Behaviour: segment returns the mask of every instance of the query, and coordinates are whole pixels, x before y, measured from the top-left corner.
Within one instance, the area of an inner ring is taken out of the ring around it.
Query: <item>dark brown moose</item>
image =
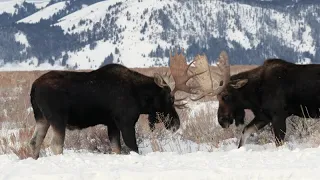
[[[207,86],[201,89],[207,89],[200,98],[207,95],[216,95],[219,102],[218,114],[217,115],[219,124],[224,128],[228,128],[234,121],[236,126],[240,124],[244,124],[245,109],[250,109],[253,113],[255,117],[244,129],[238,147],[239,148],[245,144],[247,138],[253,133],[271,123],[275,137],[275,143],[277,147],[283,145],[284,138],[286,133],[286,118],[293,115],[306,118],[316,118],[320,116],[320,65],[313,64],[303,65],[299,65],[280,59],[268,59],[260,66],[256,68],[230,76],[230,68],[228,62],[228,58],[226,53],[222,52],[220,56],[224,60],[218,67],[225,70],[223,76],[224,80],[220,82],[220,88],[212,90],[212,83],[207,83]],[[200,79],[206,76],[207,79],[212,77],[205,73],[200,75],[195,79]],[[202,58],[202,62],[206,62],[206,58]]]
[[[47,133],[49,127],[51,126],[54,132],[50,147],[54,154],[62,154],[63,150],[66,128],[71,129],[81,129],[100,124],[106,125],[113,152],[118,154],[121,152],[120,141],[120,131],[126,145],[132,151],[138,152],[135,134],[135,126],[140,114],[148,114],[150,129],[154,130],[154,124],[159,122],[157,115],[159,112],[170,116],[170,118],[166,118],[164,123],[166,128],[175,131],[180,128],[180,119],[174,107],[183,108],[185,104],[175,104],[175,92],[180,91],[196,95],[195,90],[199,90],[199,87],[191,87],[186,84],[191,79],[204,72],[195,73],[189,74],[191,64],[196,62],[196,59],[188,65],[184,56],[176,53],[174,57],[170,55],[170,72],[176,86],[172,91],[165,80],[169,76],[162,76],[156,72],[152,78],[139,73],[119,64],[110,64],[90,72],[51,71],[41,76],[33,82],[30,95],[32,107],[34,111],[34,115],[36,122],[36,127],[30,145],[34,159],[38,159],[39,155],[40,147]]]

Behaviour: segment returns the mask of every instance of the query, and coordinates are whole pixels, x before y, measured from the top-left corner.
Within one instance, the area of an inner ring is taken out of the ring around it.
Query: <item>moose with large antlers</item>
[[[320,73],[320,65],[313,64],[303,65],[299,65],[280,59],[267,59],[262,65],[251,70],[232,75],[229,82],[223,90],[217,96],[219,101],[218,120],[221,126],[226,128],[235,121],[236,125],[244,123],[243,118],[245,113],[243,109],[251,109],[255,117],[244,129],[239,144],[239,148],[245,144],[246,140],[252,133],[256,132],[268,124],[271,123],[275,139],[275,143],[277,147],[282,145],[286,132],[286,118],[293,115],[305,118],[316,118],[320,116],[319,106],[320,108]]]
[[[219,124],[224,128],[228,128],[234,121],[236,126],[244,123],[245,109],[250,109],[256,117],[243,129],[238,148],[244,145],[248,137],[253,133],[271,123],[275,137],[275,143],[277,147],[282,145],[286,132],[286,118],[293,115],[305,118],[320,118],[320,87],[320,65],[313,64],[303,65],[299,65],[280,59],[268,59],[260,66],[251,70],[246,71],[230,76],[230,66],[228,62],[228,58],[226,52],[221,52],[218,67],[223,73],[220,75],[222,79],[218,88],[214,89],[212,85],[213,80],[209,72],[208,64],[204,55],[197,61],[198,65],[201,61],[202,66],[197,66],[197,69],[206,70],[206,72],[194,78],[201,82],[203,93],[196,100],[208,95],[216,95],[219,102],[218,114],[217,115]]]
[[[166,128],[176,132],[180,125],[180,120],[175,107],[183,108],[185,104],[175,104],[175,93],[178,91],[183,91],[187,93],[194,94],[199,87],[191,87],[187,85],[187,81],[205,72],[189,73],[191,64],[196,62],[196,59],[188,65],[184,56],[176,53],[174,57],[170,55],[170,69],[175,85],[172,91],[165,79],[168,77],[155,73],[153,77],[149,77],[139,73],[119,64],[110,64],[93,71],[89,72],[51,71],[36,79],[32,85],[30,96],[36,122],[36,126],[30,144],[34,159],[38,158],[41,145],[50,126],[53,128],[53,136],[50,147],[54,154],[62,154],[63,150],[66,128],[71,129],[81,129],[100,124],[108,126],[108,136],[114,153],[120,153],[120,131],[124,141],[130,150],[138,153],[138,149],[135,134],[135,125],[138,120],[140,114],[148,114],[151,131],[154,129],[154,124],[159,122],[156,114],[161,113],[170,117],[164,119],[164,124]]]

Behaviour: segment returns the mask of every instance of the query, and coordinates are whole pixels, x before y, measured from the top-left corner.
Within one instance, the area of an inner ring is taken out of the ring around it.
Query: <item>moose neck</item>
[[[244,86],[240,88],[236,90],[242,95],[240,96],[244,97],[241,103],[242,108],[245,109],[250,109],[254,111],[257,107],[260,107],[261,101],[260,95],[261,93],[261,78],[262,68],[259,67],[248,71],[242,72],[238,74],[231,76],[231,80],[248,79],[248,83]]]
[[[136,91],[140,104],[140,110],[142,114],[149,114],[153,112],[154,110],[154,101],[155,97],[159,96],[160,92],[161,92],[161,88],[155,83],[153,78],[151,77],[145,77],[144,81],[136,82],[137,92]]]

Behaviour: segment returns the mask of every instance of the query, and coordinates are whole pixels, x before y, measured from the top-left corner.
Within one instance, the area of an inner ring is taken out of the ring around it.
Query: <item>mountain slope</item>
[[[30,43],[30,50],[37,46],[37,51],[26,51],[29,58],[19,58],[22,60],[8,60],[17,62],[26,61],[33,59],[38,61],[37,65],[47,62],[69,68],[88,69],[96,68],[103,64],[112,62],[119,63],[132,67],[167,66],[169,50],[176,47],[185,49],[188,61],[198,53],[205,53],[212,64],[221,50],[225,50],[229,53],[231,64],[261,64],[264,59],[276,57],[283,58],[289,61],[299,63],[318,63],[320,59],[319,49],[320,45],[319,35],[320,27],[320,5],[316,2],[297,3],[293,1],[281,1],[271,1],[267,3],[263,1],[253,0],[244,2],[240,0],[192,1],[170,0],[150,0],[146,1],[126,0],[108,0],[102,1],[72,0],[63,2],[59,1],[51,1],[48,6],[29,16],[19,20],[16,28],[26,34],[28,40],[36,38],[38,44],[45,40],[52,42],[45,49],[36,44]],[[35,29],[41,29],[44,25],[49,32],[42,36],[30,35],[31,24],[24,23],[32,23]],[[62,40],[61,44],[52,36]]]
[[[152,28],[158,29],[159,31],[153,31],[152,33],[146,32],[142,35],[141,31],[144,21],[139,20],[141,16],[145,13],[147,19],[152,14],[144,11],[149,7],[151,7],[155,10],[160,9],[169,3],[165,1],[150,0],[143,3],[136,1],[130,1],[119,0],[115,1],[102,1],[82,9],[63,18],[55,25],[60,26],[65,32],[72,33],[80,33],[90,31],[99,34],[100,31],[103,35],[104,41],[97,41],[97,48],[101,48],[106,47],[102,51],[107,52],[106,56],[112,53],[115,54],[115,47],[120,51],[121,61],[124,64],[130,67],[147,67],[155,65],[167,65],[167,59],[158,59],[155,63],[155,59],[147,56],[152,50],[156,49],[157,45],[156,40],[164,46],[169,46],[168,43],[161,40],[157,37],[161,31],[161,26],[157,27],[156,22]],[[90,58],[101,64],[104,59],[104,56],[96,57],[96,53],[97,49],[95,47],[92,51],[88,48],[80,50],[85,52],[83,56]],[[150,41],[146,39],[148,35],[152,36],[156,36]],[[104,28],[111,32],[103,33]],[[77,59],[80,57],[76,55]],[[142,40],[144,37],[146,40]]]
[[[29,16],[18,21],[16,22],[19,23],[36,23],[40,21],[42,19],[48,19],[54,15],[54,14],[58,12],[62,9],[66,7],[66,5],[65,1],[62,1],[48,6],[41,10]]]
[[[80,33],[86,31],[98,32],[99,28],[94,29],[94,26],[99,26],[106,16],[113,17],[112,14],[116,14],[115,19],[115,23],[112,27],[117,26],[120,32],[116,34],[120,37],[116,42],[116,46],[120,49],[122,62],[129,66],[151,66],[145,62],[153,62],[152,58],[143,56],[148,54],[159,45],[161,49],[170,48],[172,40],[177,45],[186,49],[190,49],[190,41],[199,46],[210,46],[210,40],[215,41],[221,39],[225,42],[224,46],[236,57],[239,50],[262,53],[255,49],[266,47],[269,51],[265,51],[260,61],[265,58],[278,56],[286,57],[271,46],[284,47],[301,56],[291,59],[298,61],[305,61],[316,56],[317,41],[318,37],[312,33],[312,24],[304,23],[308,21],[308,13],[309,9],[302,7],[303,11],[299,13],[288,13],[275,10],[249,6],[244,4],[234,3],[226,3],[219,1],[204,1],[200,3],[188,1],[163,1],[151,0],[146,2],[130,1],[112,1],[120,5],[115,10],[107,9],[111,1],[101,2],[82,9],[59,20],[59,23],[55,24],[61,26],[64,31],[70,33]],[[255,63],[256,59],[240,56],[240,60],[246,63]],[[157,60],[158,65],[165,65],[168,59],[162,58]],[[210,60],[214,60],[219,50],[210,56]],[[315,15],[319,17],[318,11],[314,11]],[[146,61],[137,61],[137,59],[145,59]],[[144,26],[149,26],[142,32]],[[221,44],[217,43],[219,48],[221,50]],[[123,32],[120,30],[124,26]],[[236,63],[236,59],[232,60]]]
[[[50,0],[3,0],[1,1],[0,2],[0,14],[4,13],[4,12],[8,13],[13,14],[15,13],[17,8],[15,7],[19,6],[25,2],[33,4],[37,7],[36,8],[40,9],[44,7],[48,4]]]

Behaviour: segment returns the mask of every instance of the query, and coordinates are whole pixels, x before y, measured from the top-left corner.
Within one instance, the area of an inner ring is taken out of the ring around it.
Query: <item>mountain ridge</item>
[[[16,43],[11,53],[20,54],[13,57],[10,53],[3,53],[8,55],[0,55],[1,65],[16,63],[26,63],[33,68],[46,63],[58,67],[72,69],[94,69],[109,63],[120,63],[130,67],[168,66],[169,50],[184,48],[186,56],[189,62],[196,54],[204,53],[208,56],[209,62],[213,65],[220,51],[225,50],[229,53],[231,64],[262,64],[264,59],[277,57],[296,63],[318,63],[320,59],[319,47],[320,41],[318,35],[320,28],[319,3],[309,1],[303,4],[293,1],[283,2],[279,7],[279,1],[265,3],[260,1],[254,0],[244,2],[231,0],[225,1],[219,0],[211,1],[157,0],[109,0],[103,1],[99,0],[93,1],[84,0],[78,1],[49,1],[47,6],[2,28],[7,35],[20,33],[25,35],[30,46],[26,47],[20,43]],[[5,39],[0,44],[0,52],[9,49],[1,45],[11,41]],[[49,9],[60,4],[59,8],[53,13],[49,14]],[[41,19],[42,15],[32,18],[41,12],[45,18]]]

